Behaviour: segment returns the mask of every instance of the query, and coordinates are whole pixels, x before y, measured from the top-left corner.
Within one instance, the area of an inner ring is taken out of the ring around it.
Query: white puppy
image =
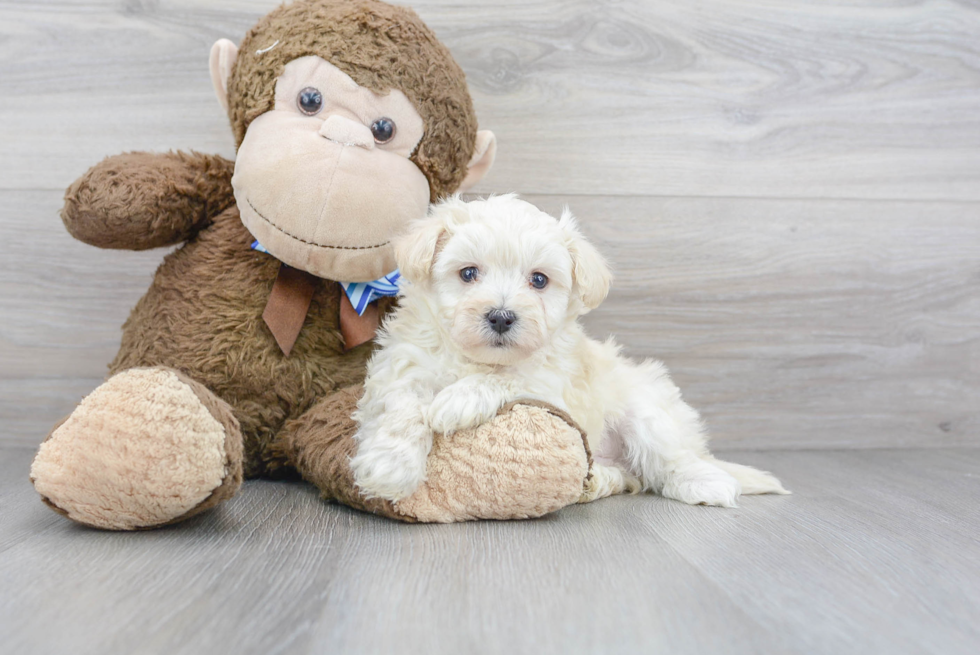
[[[380,347],[368,365],[365,393],[354,416],[359,423],[357,455],[351,460],[356,482],[365,494],[397,501],[411,494],[423,480],[434,431],[443,434],[476,426],[494,417],[501,405],[519,398],[539,398],[567,411],[586,432],[592,452],[600,455],[583,500],[643,488],[687,503],[734,507],[740,493],[787,493],[776,478],[759,470],[713,459],[706,446],[706,438],[697,412],[685,403],[662,363],[651,361],[636,364],[621,356],[614,341],[598,342],[587,337],[577,318],[603,302],[612,277],[601,255],[584,239],[567,209],[559,220],[510,195],[466,203],[456,197],[434,207],[396,246],[396,257],[403,277],[400,304],[377,337]]]

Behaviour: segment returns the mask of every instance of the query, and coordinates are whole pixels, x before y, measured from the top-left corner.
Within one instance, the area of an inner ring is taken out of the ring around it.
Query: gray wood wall
[[[498,162],[478,192],[518,191],[550,211],[568,203],[617,268],[618,280],[608,301],[587,320],[596,336],[616,333],[631,354],[665,359],[691,402],[702,409],[719,446],[794,448],[965,445],[980,444],[980,3],[972,1],[855,0],[851,2],[638,0],[477,2],[421,0],[412,4],[455,54],[468,76],[482,124],[499,135]],[[118,343],[120,325],[147,285],[162,254],[100,251],[71,240],[57,218],[64,187],[100,158],[126,150],[193,149],[233,156],[231,133],[210,88],[206,62],[211,43],[222,36],[237,40],[276,0],[33,2],[0,1],[0,443],[34,444],[101,379]]]

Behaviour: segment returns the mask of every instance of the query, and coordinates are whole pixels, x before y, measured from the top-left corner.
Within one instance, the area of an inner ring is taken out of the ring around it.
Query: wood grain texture
[[[980,205],[973,203],[606,197],[576,197],[569,203],[585,229],[612,262],[618,276],[608,301],[585,319],[594,337],[616,336],[631,356],[663,358],[691,403],[702,410],[716,442],[750,448],[977,445],[980,438],[980,242]],[[118,346],[121,323],[146,288],[164,251],[137,253],[99,250],[71,240],[56,217],[60,192],[0,192],[0,241],[9,245],[8,255],[0,261],[0,305],[5,309],[0,331],[0,416],[5,420],[0,440],[35,445],[102,377]],[[528,196],[545,210],[557,213],[567,197]]]
[[[174,528],[134,534],[100,532],[77,527],[41,506],[25,477],[31,451],[0,449],[0,626],[8,652],[51,653],[427,653],[799,653],[968,654],[980,649],[980,544],[976,537],[980,503],[980,451],[970,449],[727,453],[728,458],[772,469],[796,492],[793,496],[744,498],[738,510],[686,506],[654,496],[620,497],[568,508],[543,520],[439,526],[403,525],[320,502],[311,488],[295,484],[252,482],[229,504]]]
[[[772,0],[724,2],[572,0],[475,2],[421,0],[411,3],[453,51],[467,73],[483,125],[499,133],[499,163],[479,190],[554,194],[683,195],[980,200],[980,10],[975,2],[875,0],[842,3]],[[248,28],[279,1],[36,0],[31,2],[0,1],[0,98],[1,188],[61,189],[102,156],[125,150],[189,148],[232,156],[231,133],[210,88],[207,67],[208,47],[221,36],[239,41]]]
[[[664,358],[692,403],[704,411],[716,441],[749,448],[980,444],[980,291],[980,122],[976,3],[881,2],[823,5],[801,2],[548,2],[456,3],[448,0],[419,2],[414,6],[450,46],[467,71],[483,121],[501,136],[500,159],[481,191],[520,191],[552,212],[568,201],[617,268],[618,280],[609,301],[587,320],[595,335],[615,334],[632,355]],[[164,254],[98,251],[68,238],[57,217],[63,187],[102,156],[130,149],[193,148],[232,156],[230,133],[212,95],[205,66],[209,44],[223,35],[237,38],[275,3],[265,2],[0,2],[0,239],[6,254],[0,261],[0,441],[35,445],[101,378],[118,345],[120,326]]]
[[[980,204],[782,200],[577,198],[574,204],[592,235],[619,273],[609,300],[585,320],[595,336],[616,335],[632,355],[658,357],[668,363],[689,400],[703,411],[716,441],[746,447],[794,447],[980,445],[980,245]],[[539,199],[543,207],[557,206],[557,198]]]

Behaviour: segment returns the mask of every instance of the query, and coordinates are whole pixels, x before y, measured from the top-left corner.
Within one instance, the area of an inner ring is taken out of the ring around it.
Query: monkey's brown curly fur
[[[340,285],[331,280],[319,280],[303,328],[289,356],[284,355],[261,317],[280,265],[272,256],[250,249],[252,239],[241,222],[236,206],[214,217],[213,223],[180,249],[164,258],[153,284],[137,304],[124,325],[121,349],[109,368],[112,374],[135,367],[162,366],[173,368],[202,383],[232,407],[239,422],[245,446],[245,476],[250,477],[266,473],[267,448],[286,420],[300,416],[322,397],[363,380],[372,348],[369,343],[345,352],[339,328]],[[383,312],[393,301],[386,297],[378,301]]]
[[[231,180],[235,163],[216,155],[176,152],[155,156],[135,152],[117,155],[107,159],[78,179],[66,190],[61,217],[69,233],[77,239],[101,248],[141,250],[165,246],[186,240],[219,213],[235,203]]]
[[[317,55],[336,66],[360,85],[382,95],[393,89],[401,90],[417,107],[425,123],[425,134],[411,158],[427,177],[430,185],[430,199],[434,201],[455,191],[462,182],[475,148],[477,120],[463,73],[447,49],[411,9],[389,5],[375,0],[310,0],[284,5],[271,12],[250,30],[243,41],[228,83],[229,114],[237,143],[241,144],[248,126],[253,120],[273,107],[276,81],[289,61],[303,56]],[[330,25],[331,29],[311,30],[310,25]]]
[[[301,475],[319,486],[324,495],[365,510],[404,520],[440,520],[512,517],[508,511],[460,512],[428,502],[429,515],[399,511],[389,502],[361,498],[348,466],[356,426],[350,417],[373,345],[369,343],[345,352],[339,326],[340,285],[332,280],[318,279],[306,320],[289,356],[284,355],[262,317],[281,262],[249,247],[253,239],[241,221],[230,182],[235,164],[220,157],[180,152],[163,154],[129,153],[108,158],[85,173],[66,193],[62,219],[72,236],[99,247],[142,249],[185,243],[164,259],[150,287],[124,324],[121,348],[109,368],[112,375],[142,367],[172,369],[224,429],[228,454],[226,480],[200,506],[172,519],[177,521],[233,495],[243,477]],[[427,131],[412,158],[427,178],[433,201],[457,190],[475,147],[476,121],[461,69],[413,12],[371,0],[301,0],[274,10],[245,38],[229,84],[229,115],[239,145],[251,120],[273,107],[275,81],[288,61],[304,55],[321,55],[364,86],[380,93],[396,87],[417,104]],[[525,490],[526,510],[515,506],[519,516],[537,515],[576,500],[589,465],[579,430],[555,414],[524,458],[557,470],[557,476],[529,478],[525,468],[508,469],[512,479],[497,474],[501,463],[480,478],[483,489],[495,493],[499,484]],[[480,451],[472,461],[458,463],[481,472],[487,454]],[[473,491],[457,476],[453,478],[463,500]],[[495,447],[508,448],[507,435],[489,434]],[[113,433],[125,451],[129,432]],[[378,301],[382,316],[393,302],[385,297]],[[116,426],[107,423],[92,434],[112,433]],[[64,446],[69,469],[74,441]]]
[[[97,246],[141,248],[168,245],[189,238],[186,244],[166,257],[155,274],[154,281],[124,324],[121,348],[109,368],[112,374],[136,367],[162,366],[177,370],[202,384],[230,405],[239,422],[245,446],[245,476],[251,477],[265,473],[268,447],[286,420],[302,415],[318,399],[363,380],[372,345],[366,344],[345,353],[339,327],[340,284],[330,280],[318,280],[307,318],[289,357],[284,355],[261,317],[281,263],[271,256],[251,249],[252,237],[241,222],[237,208],[225,193],[232,163],[218,157],[179,153],[160,155],[129,153],[108,158],[91,169],[69,188],[61,217],[72,234],[81,240]],[[378,300],[382,313],[393,303],[390,297]]]
[[[162,366],[172,368],[201,383],[230,405],[240,424],[245,446],[245,475],[250,478],[290,466],[269,450],[283,425],[335,391],[362,382],[372,346],[368,343],[345,353],[338,323],[340,286],[332,280],[319,280],[304,326],[289,357],[284,356],[261,317],[280,263],[269,255],[249,249],[253,239],[240,220],[231,185],[234,163],[217,156],[181,152],[164,154],[128,153],[110,157],[95,166],[67,189],[61,218],[74,237],[98,247],[144,249],[188,242],[165,258],[145,296],[138,302],[124,326],[121,347],[109,370],[113,374],[134,367]],[[276,8],[246,35],[229,82],[229,116],[239,145],[250,121],[273,107],[275,82],[289,60],[311,54],[323,56],[362,85],[381,93],[397,87],[419,106],[427,132],[412,158],[428,178],[433,200],[457,190],[475,146],[476,119],[463,74],[447,50],[411,10],[372,0],[300,0]],[[391,305],[391,299],[379,300],[382,313]],[[277,46],[262,54],[255,53],[279,40]]]

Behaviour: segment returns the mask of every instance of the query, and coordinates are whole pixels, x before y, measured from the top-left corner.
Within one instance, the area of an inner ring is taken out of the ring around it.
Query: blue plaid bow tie
[[[398,283],[401,277],[398,269],[375,281],[367,282],[340,282],[352,305],[359,315],[363,315],[370,303],[382,297],[398,295]],[[269,253],[256,239],[251,245],[251,248],[260,252]]]
[[[359,315],[363,315],[369,304],[379,298],[387,296],[396,296],[398,292],[398,283],[401,277],[398,269],[377,280],[370,282],[340,282],[352,305]]]

